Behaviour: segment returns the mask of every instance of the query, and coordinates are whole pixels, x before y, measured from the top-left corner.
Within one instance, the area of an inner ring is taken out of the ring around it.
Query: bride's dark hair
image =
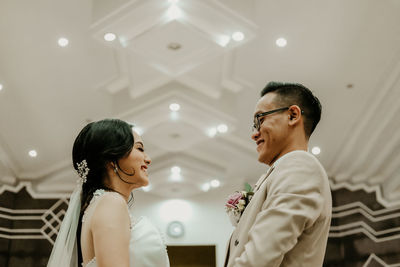
[[[78,171],[78,164],[85,160],[89,169],[86,182],[82,185],[81,208],[82,213],[89,204],[94,192],[98,189],[112,190],[104,183],[104,179],[107,175],[107,164],[111,162],[116,162],[130,153],[133,147],[134,141],[134,137],[132,131],[132,125],[118,119],[106,119],[90,123],[83,128],[75,140],[72,152],[72,159],[74,168]]]
[[[78,252],[79,267],[82,260],[80,241],[81,225],[81,220],[84,212],[91,200],[94,192],[98,189],[104,189],[110,191],[114,191],[105,184],[104,179],[107,175],[107,164],[111,162],[118,162],[118,160],[128,155],[132,150],[134,143],[134,137],[132,131],[132,125],[118,119],[106,119],[90,123],[83,128],[75,140],[72,152],[72,159],[75,170],[78,170],[78,164],[85,160],[89,169],[86,181],[82,186],[81,203],[81,210],[77,234]]]

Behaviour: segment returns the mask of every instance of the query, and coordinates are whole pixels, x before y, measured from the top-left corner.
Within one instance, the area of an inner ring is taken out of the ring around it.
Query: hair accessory
[[[87,165],[87,161],[85,159],[78,163],[77,162],[77,166],[78,170],[77,169],[78,174],[82,181],[82,183],[85,183],[87,180],[87,176],[90,170]]]

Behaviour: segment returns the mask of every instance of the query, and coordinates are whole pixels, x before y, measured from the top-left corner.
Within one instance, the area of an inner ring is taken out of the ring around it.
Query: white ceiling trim
[[[380,78],[381,83],[375,86],[377,89],[373,91],[371,97],[375,101],[368,101],[365,107],[361,109],[361,113],[357,116],[354,124],[358,126],[350,128],[347,134],[348,138],[341,146],[343,149],[336,155],[332,164],[331,164],[329,172],[333,174],[335,181],[340,182],[346,180],[352,180],[352,176],[355,174],[362,164],[367,162],[372,153],[374,153],[373,148],[376,144],[384,131],[396,118],[400,105],[394,105],[388,106],[385,102],[394,98],[398,99],[399,91],[395,86],[400,79],[400,53],[398,51],[395,64],[391,66],[389,76]],[[382,105],[391,110],[387,116],[380,119],[381,122],[373,133],[365,144],[362,151],[358,151],[356,158],[352,153],[359,141],[367,130],[370,123],[376,116]],[[387,159],[389,151],[381,149],[382,153],[374,160],[381,164]],[[371,174],[366,171],[377,171],[377,165],[368,166],[363,173],[356,176],[363,176],[365,181],[366,176]],[[385,145],[392,146],[398,144],[399,137],[395,137]],[[345,169],[343,167],[343,162],[351,162],[351,166]],[[343,155],[348,155],[348,157],[343,157]],[[357,178],[354,179],[358,182]]]

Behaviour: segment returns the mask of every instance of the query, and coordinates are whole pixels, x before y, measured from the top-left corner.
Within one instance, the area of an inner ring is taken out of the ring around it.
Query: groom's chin
[[[259,153],[258,157],[258,161],[261,163],[265,163],[266,159],[265,155],[264,155],[261,153]]]

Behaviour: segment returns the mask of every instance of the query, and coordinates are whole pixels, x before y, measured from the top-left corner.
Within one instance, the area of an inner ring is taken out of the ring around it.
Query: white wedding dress
[[[130,267],[168,267],[170,266],[165,244],[163,237],[156,227],[145,217],[140,217],[136,219],[130,214],[131,221],[130,240],[129,248],[130,254]],[[94,196],[84,215],[83,221],[88,221],[93,213],[93,211],[100,198],[105,194],[110,193],[103,190],[97,190],[94,194]],[[97,267],[96,258],[91,259],[85,267]]]

